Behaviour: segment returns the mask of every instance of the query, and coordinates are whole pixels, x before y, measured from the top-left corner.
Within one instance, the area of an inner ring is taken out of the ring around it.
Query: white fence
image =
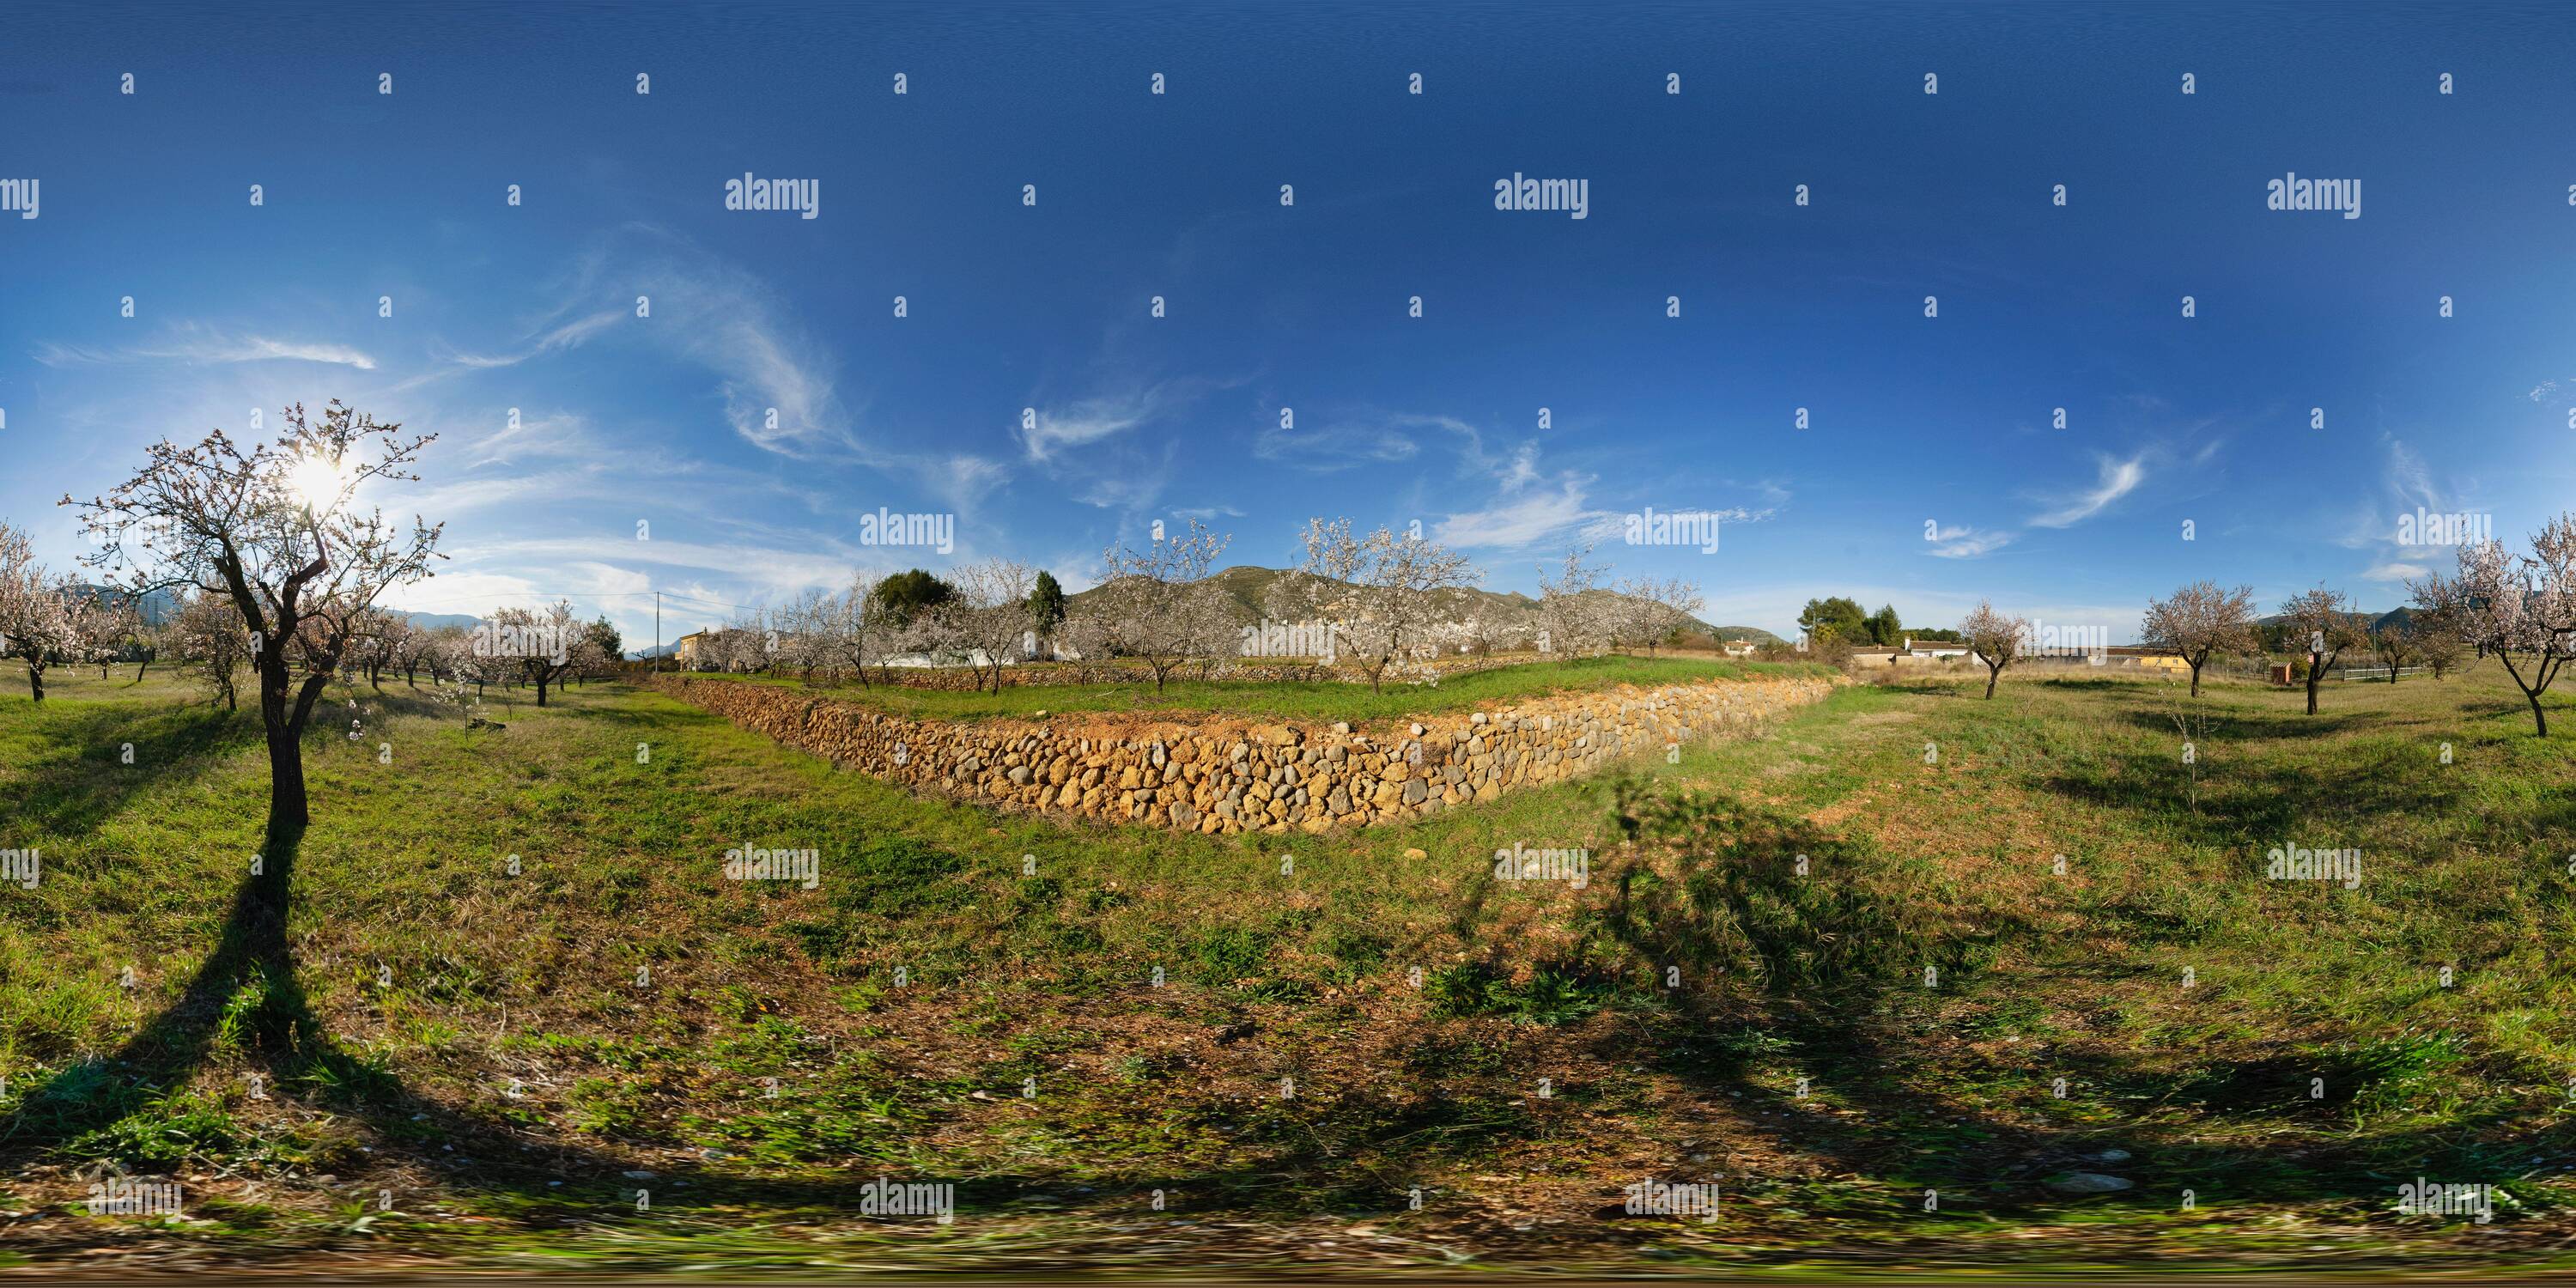
[[[2343,668],[2327,672],[2329,678],[2341,680],[2392,680],[2391,667],[2371,667]],[[2430,673],[2431,668],[2419,666],[2394,669],[2394,678]]]

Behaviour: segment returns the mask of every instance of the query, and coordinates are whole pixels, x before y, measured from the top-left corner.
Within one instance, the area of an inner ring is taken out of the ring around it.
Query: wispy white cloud
[[[2401,502],[2421,505],[2429,509],[2440,509],[2439,498],[2429,470],[2422,457],[2403,442],[2392,437],[2388,440],[2389,456],[2385,477],[2388,486]]]
[[[2362,573],[2363,580],[2381,583],[2400,583],[2412,580],[2420,580],[2428,576],[2431,570],[2425,565],[2401,561],[2388,561],[2375,566]]]
[[[2069,527],[2093,516],[2132,492],[2148,479],[2147,452],[2142,452],[2124,461],[2096,453],[2098,476],[2096,486],[2057,499],[2050,508],[2028,520],[2030,526],[2056,529]]]
[[[2376,495],[2367,495],[2346,508],[2351,519],[2334,541],[2345,549],[2375,551],[2385,567],[2419,563],[2437,551],[2430,532],[2417,534],[2419,540],[2406,541],[2408,521],[2419,511],[2431,517],[2466,511],[2460,488],[2439,482],[2421,454],[2393,435],[2383,435],[2386,452]]]
[[[469,552],[475,565],[520,568],[553,566],[600,565],[616,568],[636,566],[721,573],[736,596],[745,593],[764,598],[814,588],[839,588],[869,553],[837,543],[769,544],[753,542],[693,542],[657,538],[648,542],[604,537],[522,538],[476,543]],[[449,576],[443,571],[437,581],[445,582]]]
[[[598,444],[581,415],[569,412],[543,416],[521,417],[518,426],[504,428],[465,446],[465,453],[472,458],[467,469],[531,459],[557,459],[588,456],[597,450]]]
[[[1150,464],[1138,463],[1132,468],[1093,476],[1072,493],[1073,499],[1099,508],[1117,511],[1130,518],[1140,515],[1158,499],[1170,482],[1175,458],[1173,450],[1167,445],[1159,460]]]
[[[514,353],[482,355],[463,352],[443,345],[433,346],[433,357],[470,368],[485,369],[516,365],[550,352],[576,347],[593,336],[631,316],[631,309],[606,308],[546,329],[534,336],[528,346]]]
[[[446,351],[448,361],[470,367],[506,366],[611,340],[657,347],[705,368],[715,376],[727,423],[744,440],[775,454],[806,461],[841,460],[879,467],[911,463],[898,455],[873,448],[856,433],[856,417],[838,392],[835,361],[798,321],[777,291],[747,270],[667,230],[634,223],[617,230],[581,256],[550,286],[557,302],[540,315],[517,350],[493,357]],[[638,296],[649,301],[649,315],[637,316]]]
[[[1409,460],[1418,456],[1429,433],[1439,430],[1462,435],[1472,444],[1478,440],[1475,430],[1454,418],[1444,416],[1366,412],[1326,417],[1311,428],[1280,429],[1274,415],[1254,438],[1253,455],[1257,459],[1313,473],[1330,473]]]
[[[129,347],[105,348],[44,343],[33,354],[38,362],[54,367],[169,361],[198,365],[288,360],[351,366],[361,370],[374,370],[378,364],[367,354],[350,346],[311,341],[294,341],[190,325],[179,328],[162,338]]]
[[[1523,550],[1616,523],[1616,516],[1586,505],[1591,478],[1568,471],[1557,478],[1552,488],[1525,482],[1509,488],[1488,507],[1449,515],[1434,528],[1433,538],[1448,545],[1471,549]]]
[[[983,456],[960,454],[947,457],[917,459],[909,465],[910,470],[926,489],[956,510],[975,509],[989,493],[1007,481],[1010,469],[1006,464]]]
[[[1028,461],[1050,466],[1100,467],[1105,463],[1091,454],[1067,451],[1106,443],[1136,428],[1181,416],[1215,391],[1237,388],[1247,382],[1243,378],[1186,376],[1165,378],[1115,378],[1103,382],[1102,391],[1075,398],[1054,398],[1033,394],[1025,405],[1034,413],[1035,425],[1015,430]],[[1118,359],[1103,359],[1104,364],[1116,369],[1127,365]],[[1115,468],[1114,456],[1106,462]]]
[[[1064,449],[1087,446],[1142,425],[1156,415],[1162,402],[1165,387],[1157,385],[1118,393],[1081,399],[1059,408],[1035,408],[1034,426],[1018,431],[1029,460],[1044,463]]]
[[[2014,533],[1963,526],[1942,530],[1936,526],[1926,553],[1933,557],[1955,559],[1979,557],[2011,544],[2016,538]]]

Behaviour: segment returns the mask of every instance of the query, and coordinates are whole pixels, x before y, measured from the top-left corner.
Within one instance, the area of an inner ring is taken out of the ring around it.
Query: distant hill
[[[470,628],[485,620],[479,616],[467,614],[440,614],[408,611],[403,614],[414,625],[423,629],[433,629],[449,626]]]
[[[1438,593],[1434,600],[1445,616],[1454,621],[1474,619],[1511,625],[1536,627],[1541,611],[1541,601],[1525,594],[1468,588]],[[1237,626],[1253,626],[1272,616],[1268,597],[1290,574],[1288,570],[1246,565],[1224,569],[1209,578],[1226,597]],[[1671,623],[1694,633],[1706,633],[1718,640],[1743,639],[1758,644],[1783,644],[1777,636],[1758,628],[1742,626],[1716,626],[1678,613],[1670,613]],[[1067,597],[1070,603],[1078,605],[1101,593],[1096,587]],[[1616,598],[1614,591],[1594,590],[1587,596]]]
[[[1750,626],[1718,626],[1711,629],[1718,641],[1743,640],[1759,646],[1784,646],[1789,642],[1768,631]]]
[[[147,625],[158,626],[176,613],[177,597],[172,591],[156,590],[142,597],[140,604],[141,614]],[[121,602],[131,598],[128,592],[120,588],[82,583],[75,588],[93,598]]]
[[[146,624],[157,627],[163,624],[176,614],[179,600],[177,592],[167,589],[159,589],[146,594],[141,601],[141,612]],[[425,629],[453,626],[470,628],[484,619],[474,615],[404,612],[405,616],[415,625]],[[79,589],[92,596],[120,600],[127,597],[127,592],[115,587],[84,584]]]
[[[2399,607],[2382,613],[2359,613],[2355,615],[2367,618],[2369,630],[2378,630],[2392,623],[2407,623],[2413,621],[2415,610],[2409,607]],[[2258,629],[2278,626],[2288,621],[2287,614],[2275,614],[2254,619],[2253,625]]]

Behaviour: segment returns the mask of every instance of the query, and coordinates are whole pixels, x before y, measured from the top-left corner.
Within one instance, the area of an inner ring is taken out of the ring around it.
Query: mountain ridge
[[[1489,619],[1513,626],[1536,626],[1542,601],[1520,592],[1499,592],[1470,587],[1435,592],[1433,600],[1450,620]],[[1225,597],[1237,626],[1255,626],[1270,618],[1268,596],[1291,574],[1291,570],[1238,564],[1212,574],[1205,580],[1215,583]],[[1778,645],[1786,643],[1774,634],[1758,627],[1713,624],[1696,617],[1667,610],[1672,624],[1721,640],[1742,639],[1757,645]],[[1070,604],[1081,604],[1098,595],[1103,588],[1097,586],[1067,596]],[[1614,591],[1599,589],[1585,592],[1586,597],[1617,597]]]

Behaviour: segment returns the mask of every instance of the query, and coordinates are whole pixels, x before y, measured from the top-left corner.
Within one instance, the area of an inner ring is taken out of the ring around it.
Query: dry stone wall
[[[1831,692],[1834,679],[1803,676],[1563,693],[1495,711],[1432,717],[1380,729],[1206,720],[1141,723],[1103,714],[1044,720],[918,721],[780,686],[700,676],[659,676],[652,684],[681,700],[854,770],[925,791],[1025,809],[1213,833],[1315,831],[1396,820],[1581,775],[1621,757],[1662,750],[1667,744],[1734,735]]]

